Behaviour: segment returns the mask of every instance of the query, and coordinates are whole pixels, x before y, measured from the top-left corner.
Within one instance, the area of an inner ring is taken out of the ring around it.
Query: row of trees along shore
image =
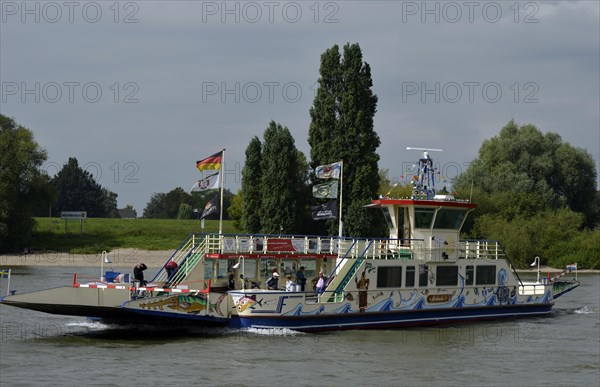
[[[311,122],[308,131],[310,160],[296,148],[294,139],[286,126],[271,120],[261,137],[252,136],[246,149],[241,188],[235,195],[227,191],[225,195],[225,209],[242,233],[299,233],[337,235],[338,220],[316,222],[311,219],[310,206],[317,204],[310,191],[316,180],[312,172],[316,166],[344,160],[343,201],[344,236],[386,237],[387,230],[379,212],[365,209],[365,205],[378,196],[410,190],[409,183],[394,185],[378,167],[380,139],[373,125],[378,99],[372,91],[371,68],[363,59],[359,44],[347,44],[341,49],[336,45],[322,53],[316,96],[310,109]],[[452,193],[461,198],[471,197],[480,206],[470,215],[462,236],[500,240],[516,267],[526,267],[537,254],[543,263],[558,267],[575,261],[583,268],[600,269],[600,193],[597,189],[595,164],[588,152],[564,142],[557,133],[544,133],[532,125],[520,126],[511,119],[498,135],[484,141],[469,168],[452,182]],[[115,216],[117,195],[93,183],[93,177],[80,169],[72,157],[55,177],[50,177],[41,170],[47,154],[34,140],[31,131],[18,125],[10,118],[0,115],[0,251],[9,251],[27,245],[35,226],[32,215],[47,213],[50,203],[58,210],[74,206],[96,217]],[[144,210],[145,218],[189,218],[193,208],[202,208],[215,191],[191,195],[178,187],[167,193],[154,193]],[[76,202],[79,196],[93,198],[93,203]]]

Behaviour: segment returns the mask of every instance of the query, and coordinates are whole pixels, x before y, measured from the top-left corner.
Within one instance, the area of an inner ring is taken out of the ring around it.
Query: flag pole
[[[219,229],[219,235],[223,234],[222,233],[223,213],[223,201],[224,181],[223,168],[225,160],[225,149],[226,151],[225,147],[222,151],[222,153],[221,162],[219,170],[220,176],[220,208]]]
[[[342,208],[343,201],[342,203],[343,197],[343,160],[341,160],[340,163],[340,198],[339,219],[339,237],[343,237],[343,227],[342,216],[342,212],[343,206]]]

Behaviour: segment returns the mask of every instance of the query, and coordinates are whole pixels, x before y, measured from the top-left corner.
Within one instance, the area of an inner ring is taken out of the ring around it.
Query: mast
[[[222,153],[222,155],[220,167],[220,171],[219,171],[221,175],[220,178],[220,204],[219,209],[220,207],[219,228],[219,235],[223,234],[222,233],[223,217],[223,199],[224,183],[224,179],[223,168],[225,160],[225,148],[223,148]]]

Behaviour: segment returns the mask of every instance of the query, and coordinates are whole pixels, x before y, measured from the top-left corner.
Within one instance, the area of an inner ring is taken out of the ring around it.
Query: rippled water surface
[[[323,334],[303,334],[284,330],[246,331],[232,330],[212,331],[166,328],[109,326],[83,318],[51,315],[0,305],[0,385],[155,385],[285,385],[289,386],[420,385],[462,386],[497,385],[507,386],[578,385],[599,386],[600,379],[600,275],[580,275],[581,286],[557,300],[553,315],[546,317],[417,329],[336,332]],[[71,281],[74,269],[66,267],[15,267],[10,288],[22,292],[64,285]],[[96,278],[98,270],[77,267],[78,272]],[[4,278],[0,291],[7,291]]]

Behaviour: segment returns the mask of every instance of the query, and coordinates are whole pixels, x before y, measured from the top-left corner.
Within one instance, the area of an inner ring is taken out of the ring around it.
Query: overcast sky
[[[398,179],[419,153],[405,150],[407,146],[441,148],[445,152],[433,155],[446,178],[451,178],[476,156],[482,141],[493,136],[513,117],[519,124],[532,123],[545,132],[555,132],[572,145],[587,149],[597,164],[600,157],[600,48],[599,1],[416,2],[408,1],[214,1],[94,1],[53,2],[1,0],[0,49],[1,112],[32,130],[38,143],[49,152],[45,167],[52,176],[71,156],[96,176],[99,183],[118,194],[119,208],[131,203],[140,215],[154,192],[168,192],[179,185],[187,191],[202,174],[195,169],[195,162],[226,147],[226,187],[235,192],[239,189],[245,149],[253,135],[261,137],[271,119],[289,128],[298,148],[309,157],[307,137],[321,54],[335,44],[358,43],[372,71],[373,89],[379,98],[374,127],[381,139],[379,167],[389,169],[390,177]]]

